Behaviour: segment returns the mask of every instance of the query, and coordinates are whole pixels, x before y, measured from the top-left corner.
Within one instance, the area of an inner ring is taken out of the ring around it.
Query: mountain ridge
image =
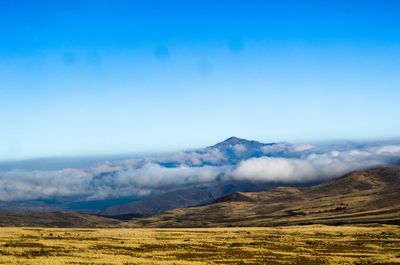
[[[237,136],[232,136],[228,138],[211,146],[207,147],[210,148],[221,148],[230,147],[239,144],[247,145],[252,146],[258,146],[271,145],[276,143],[264,143],[254,140],[248,140],[243,138],[235,137]]]
[[[195,207],[174,209],[148,217],[141,217],[130,215],[110,217],[72,212],[14,213],[0,213],[0,226],[65,227],[226,227],[279,226],[313,224],[339,225],[344,224],[366,224],[370,223],[395,224],[400,225],[400,166],[394,167],[381,167],[365,170],[359,170],[331,180],[309,187],[301,187],[281,186],[258,192],[235,192],[214,200],[208,204]]]
[[[372,169],[353,172],[311,187],[302,188],[284,187],[278,187],[267,191],[243,193],[234,193],[221,198],[208,205],[183,209],[176,209],[147,218],[135,220],[134,224],[140,227],[144,225],[151,227],[198,227],[243,226],[270,226],[308,224],[335,224],[376,222],[389,223],[400,223],[400,167],[381,167]]]

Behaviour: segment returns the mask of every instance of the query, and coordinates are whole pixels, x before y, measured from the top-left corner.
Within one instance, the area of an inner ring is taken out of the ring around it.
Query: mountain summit
[[[229,138],[210,147],[212,148],[216,148],[220,149],[232,147],[236,145],[241,145],[252,148],[258,148],[265,145],[271,145],[252,140],[247,140],[233,136]]]
[[[217,150],[222,153],[231,163],[235,164],[243,160],[255,157],[260,157],[268,154],[272,154],[277,151],[281,151],[282,147],[281,144],[273,143],[264,143],[253,140],[248,140],[232,136],[225,140],[209,147],[205,148],[206,151],[213,150]]]

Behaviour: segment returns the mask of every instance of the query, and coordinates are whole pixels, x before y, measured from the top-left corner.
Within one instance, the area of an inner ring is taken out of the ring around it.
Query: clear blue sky
[[[400,1],[288,1],[284,0],[268,1],[90,1],[26,1],[2,0],[0,4],[0,160],[50,156],[88,155],[167,151],[209,145],[232,135],[264,141],[307,141],[337,139],[368,139],[397,138],[400,134]]]

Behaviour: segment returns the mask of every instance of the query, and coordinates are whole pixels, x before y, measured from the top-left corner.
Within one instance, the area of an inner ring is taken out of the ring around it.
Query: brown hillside
[[[326,224],[361,223],[379,222],[384,223],[398,223],[400,219],[400,167],[393,168],[385,167],[367,170],[357,171],[312,187],[300,189],[288,187],[281,187],[262,192],[236,193],[221,198],[206,206],[182,209],[177,209],[147,218],[135,220],[131,223],[136,226],[165,227],[206,227],[229,226],[266,226],[319,223]]]

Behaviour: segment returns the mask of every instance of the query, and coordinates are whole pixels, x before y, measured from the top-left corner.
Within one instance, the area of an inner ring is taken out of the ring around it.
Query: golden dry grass
[[[400,228],[396,226],[330,226],[314,225],[271,228],[216,228],[194,229],[131,229],[127,228],[109,229],[61,229],[39,228],[0,228],[0,264],[400,264]]]

